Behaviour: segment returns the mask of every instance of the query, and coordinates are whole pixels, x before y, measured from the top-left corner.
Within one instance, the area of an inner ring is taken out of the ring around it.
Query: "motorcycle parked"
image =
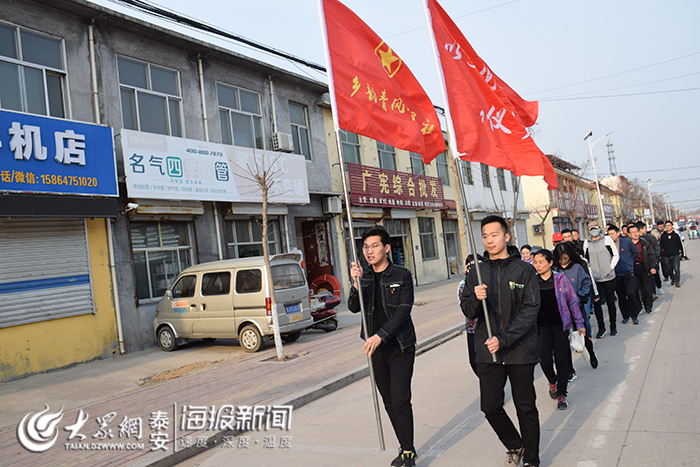
[[[310,295],[311,299],[311,308],[317,307],[310,313],[315,323],[305,329],[319,329],[327,332],[331,332],[337,329],[338,323],[336,312],[332,309],[340,304],[340,298],[327,292],[322,292],[315,295]]]

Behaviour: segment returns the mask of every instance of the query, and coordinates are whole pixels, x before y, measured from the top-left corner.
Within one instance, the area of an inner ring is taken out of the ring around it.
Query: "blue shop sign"
[[[5,111],[0,111],[0,191],[31,193],[107,196],[118,196],[117,179],[112,130],[110,127]]]

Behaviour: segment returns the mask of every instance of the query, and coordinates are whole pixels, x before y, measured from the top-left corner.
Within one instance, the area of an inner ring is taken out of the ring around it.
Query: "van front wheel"
[[[174,334],[170,328],[167,325],[160,328],[158,332],[158,342],[162,349],[166,351],[172,351],[178,348],[177,340]]]
[[[249,326],[244,327],[239,335],[239,342],[246,352],[254,353],[258,351],[262,346],[263,342],[262,337],[260,333],[256,327],[252,325],[247,325]]]

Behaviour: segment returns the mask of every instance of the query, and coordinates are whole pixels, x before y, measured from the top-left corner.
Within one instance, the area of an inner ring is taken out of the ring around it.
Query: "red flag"
[[[451,117],[453,123],[457,148],[461,158],[512,171],[515,175],[544,176],[550,190],[557,187],[556,174],[550,162],[528,134],[526,127],[536,123],[539,103],[524,100],[504,82],[494,74],[474,50],[458,28],[436,0],[427,0],[428,9],[439,55]]]
[[[428,96],[401,58],[353,12],[337,0],[322,0],[322,22],[326,31],[329,60],[329,77],[336,104],[336,123],[340,128],[369,137],[392,146],[421,154],[424,162],[429,163],[438,155],[446,150],[442,132],[436,112]]]

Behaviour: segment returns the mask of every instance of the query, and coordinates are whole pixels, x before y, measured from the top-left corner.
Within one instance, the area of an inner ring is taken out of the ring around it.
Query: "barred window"
[[[497,177],[498,181],[499,189],[503,191],[507,191],[506,181],[504,169],[500,168],[497,168]]]
[[[490,175],[489,170],[489,166],[483,163],[481,163],[481,175],[483,187],[488,188],[492,187],[491,186]]]

